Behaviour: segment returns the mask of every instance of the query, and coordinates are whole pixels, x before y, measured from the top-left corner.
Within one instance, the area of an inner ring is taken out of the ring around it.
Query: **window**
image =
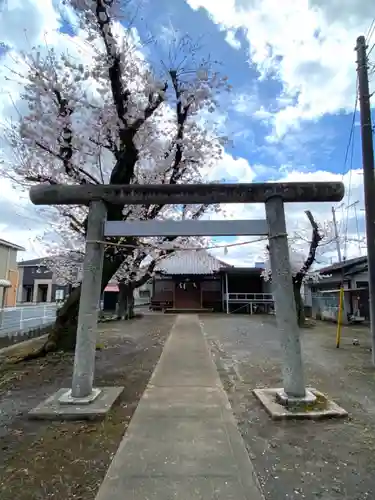
[[[369,285],[368,281],[357,281],[356,284],[356,288],[369,288]]]

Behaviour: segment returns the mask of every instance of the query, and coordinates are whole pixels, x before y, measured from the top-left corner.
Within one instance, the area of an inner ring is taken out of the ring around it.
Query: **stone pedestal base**
[[[347,411],[337,405],[334,401],[330,400],[322,393],[313,388],[306,388],[306,398],[288,398],[282,388],[269,389],[255,389],[253,393],[261,403],[272,418],[276,420],[289,419],[317,419],[339,417],[347,417]]]
[[[276,392],[276,401],[283,406],[290,408],[305,408],[309,406],[314,404],[317,400],[316,395],[312,392],[310,390],[306,389],[304,397],[293,397],[289,396],[285,393],[284,388]]]
[[[72,396],[72,390],[70,389],[59,398],[59,403],[64,404],[89,404],[93,402],[100,394],[101,393],[101,389],[97,388],[93,388],[91,394],[85,397],[80,398],[76,398]]]
[[[48,398],[34,409],[30,411],[28,415],[30,419],[49,420],[100,420],[104,418],[124,389],[123,387],[101,387],[93,390],[92,394],[87,398],[78,399],[71,397],[70,389],[66,388],[61,389]]]

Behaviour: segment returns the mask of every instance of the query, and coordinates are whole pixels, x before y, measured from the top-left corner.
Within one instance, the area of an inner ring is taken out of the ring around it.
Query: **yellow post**
[[[340,346],[341,335],[342,319],[343,304],[344,292],[344,288],[342,287],[340,288],[339,297],[339,304],[338,317],[337,324],[336,343],[336,347],[339,348]]]

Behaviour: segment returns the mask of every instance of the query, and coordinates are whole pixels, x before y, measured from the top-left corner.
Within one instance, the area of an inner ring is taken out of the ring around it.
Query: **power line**
[[[375,31],[375,17],[374,17],[368,30],[366,37],[366,42],[367,46],[369,46],[371,39]],[[375,41],[367,53],[367,58],[369,57],[375,46]]]
[[[355,137],[353,133],[351,144],[350,164],[349,175],[349,184],[348,189],[347,206],[346,219],[345,230],[344,247],[345,257],[347,254],[348,231],[349,217],[349,211],[351,198],[352,184],[352,172],[353,168],[354,148],[354,139]]]
[[[350,152],[350,157],[349,182],[348,200],[347,202],[349,205],[351,193],[352,173],[353,162],[354,148],[354,135],[356,115],[358,107],[358,77],[357,75],[355,90],[355,102],[354,102],[352,118],[350,127],[350,131],[346,148],[345,153],[342,172],[342,182],[344,179],[344,177],[347,172],[347,165]],[[342,214],[340,220],[338,232],[340,233],[344,232],[345,236],[344,245],[344,259],[346,255],[347,232],[348,226],[348,209],[347,211],[346,224],[345,221],[345,217],[344,213],[345,207],[343,202],[338,208],[342,208]],[[375,27],[375,21],[374,24]]]
[[[356,115],[358,106],[358,76],[356,80],[355,99],[354,108],[353,113],[349,136],[345,154],[343,169],[342,177],[345,175],[346,171],[345,171],[349,155],[350,147],[353,139],[355,124]]]
[[[366,42],[368,45],[370,41],[372,36],[373,36],[375,29],[375,17],[374,17],[369,28],[367,32],[366,38]]]

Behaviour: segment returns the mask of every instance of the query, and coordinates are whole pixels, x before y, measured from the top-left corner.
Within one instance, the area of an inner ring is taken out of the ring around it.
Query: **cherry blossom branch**
[[[148,118],[150,118],[164,100],[164,91],[166,85],[154,100],[151,92],[149,96],[149,103],[144,112],[144,116],[138,118],[131,124],[129,124],[126,116],[131,95],[131,91],[124,86],[121,64],[121,55],[118,49],[116,41],[111,29],[111,18],[109,14],[109,10],[113,5],[113,0],[108,0],[104,2],[101,0],[96,0],[96,7],[95,11],[96,19],[100,34],[104,44],[109,64],[108,73],[113,101],[116,111],[119,124],[119,132],[120,146],[118,151],[115,150],[116,164],[111,174],[110,182],[115,184],[122,183],[126,184],[130,183],[134,176],[134,167],[139,158],[139,152],[134,142],[135,135]]]
[[[164,95],[167,90],[168,86],[167,82],[166,82],[160,92],[159,92],[155,98],[152,93],[149,94],[148,105],[144,111],[144,115],[138,118],[131,124],[130,128],[133,132],[134,136],[145,122],[149,118],[150,118],[165,100]]]
[[[112,33],[111,26],[111,19],[109,15],[109,10],[113,4],[113,0],[108,0],[104,3],[103,0],[96,0],[96,9],[95,13],[98,26],[107,54],[109,66],[108,71],[113,99],[119,121],[121,122],[125,128],[128,126],[126,118],[127,103],[128,103],[130,96],[130,91],[124,88],[121,69],[121,57],[117,47],[116,41]]]
[[[159,259],[154,259],[148,266],[143,276],[137,280],[133,281],[132,286],[133,290],[140,287],[144,284],[151,278],[154,271],[157,263]]]
[[[171,173],[168,183],[171,184],[176,184],[179,179],[183,176],[185,169],[183,168],[179,170],[182,162],[183,154],[183,148],[184,130],[188,115],[190,105],[183,106],[181,100],[181,91],[179,79],[176,70],[170,70],[169,74],[171,78],[173,88],[175,93],[176,103],[176,111],[177,131],[176,136],[164,156],[165,160],[170,156],[175,147],[175,153],[171,168],[165,172],[165,176]],[[162,209],[163,205],[157,205],[152,207],[149,213],[149,218],[155,218]]]
[[[86,184],[87,182],[84,177],[80,177],[76,174],[78,172],[85,176],[89,179],[95,184],[100,184],[98,180],[92,175],[80,167],[71,166],[73,165],[68,166],[66,162],[66,158],[60,153],[60,154],[54,151],[49,147],[45,145],[39,141],[35,141],[35,145],[55,158],[60,160],[63,162],[66,172],[69,177],[73,177],[80,184]],[[51,182],[49,183],[57,184],[57,182]]]
[[[184,135],[184,129],[187,119],[190,106],[190,102],[183,107],[181,100],[181,89],[179,85],[179,80],[177,75],[177,71],[173,70],[169,72],[171,77],[173,87],[175,92],[176,102],[177,133],[175,142],[176,146],[176,150],[174,159],[171,170],[171,176],[169,182],[171,184],[176,184],[179,178],[183,175],[182,172],[179,172],[178,168],[182,160],[183,154],[183,146],[182,146]]]

